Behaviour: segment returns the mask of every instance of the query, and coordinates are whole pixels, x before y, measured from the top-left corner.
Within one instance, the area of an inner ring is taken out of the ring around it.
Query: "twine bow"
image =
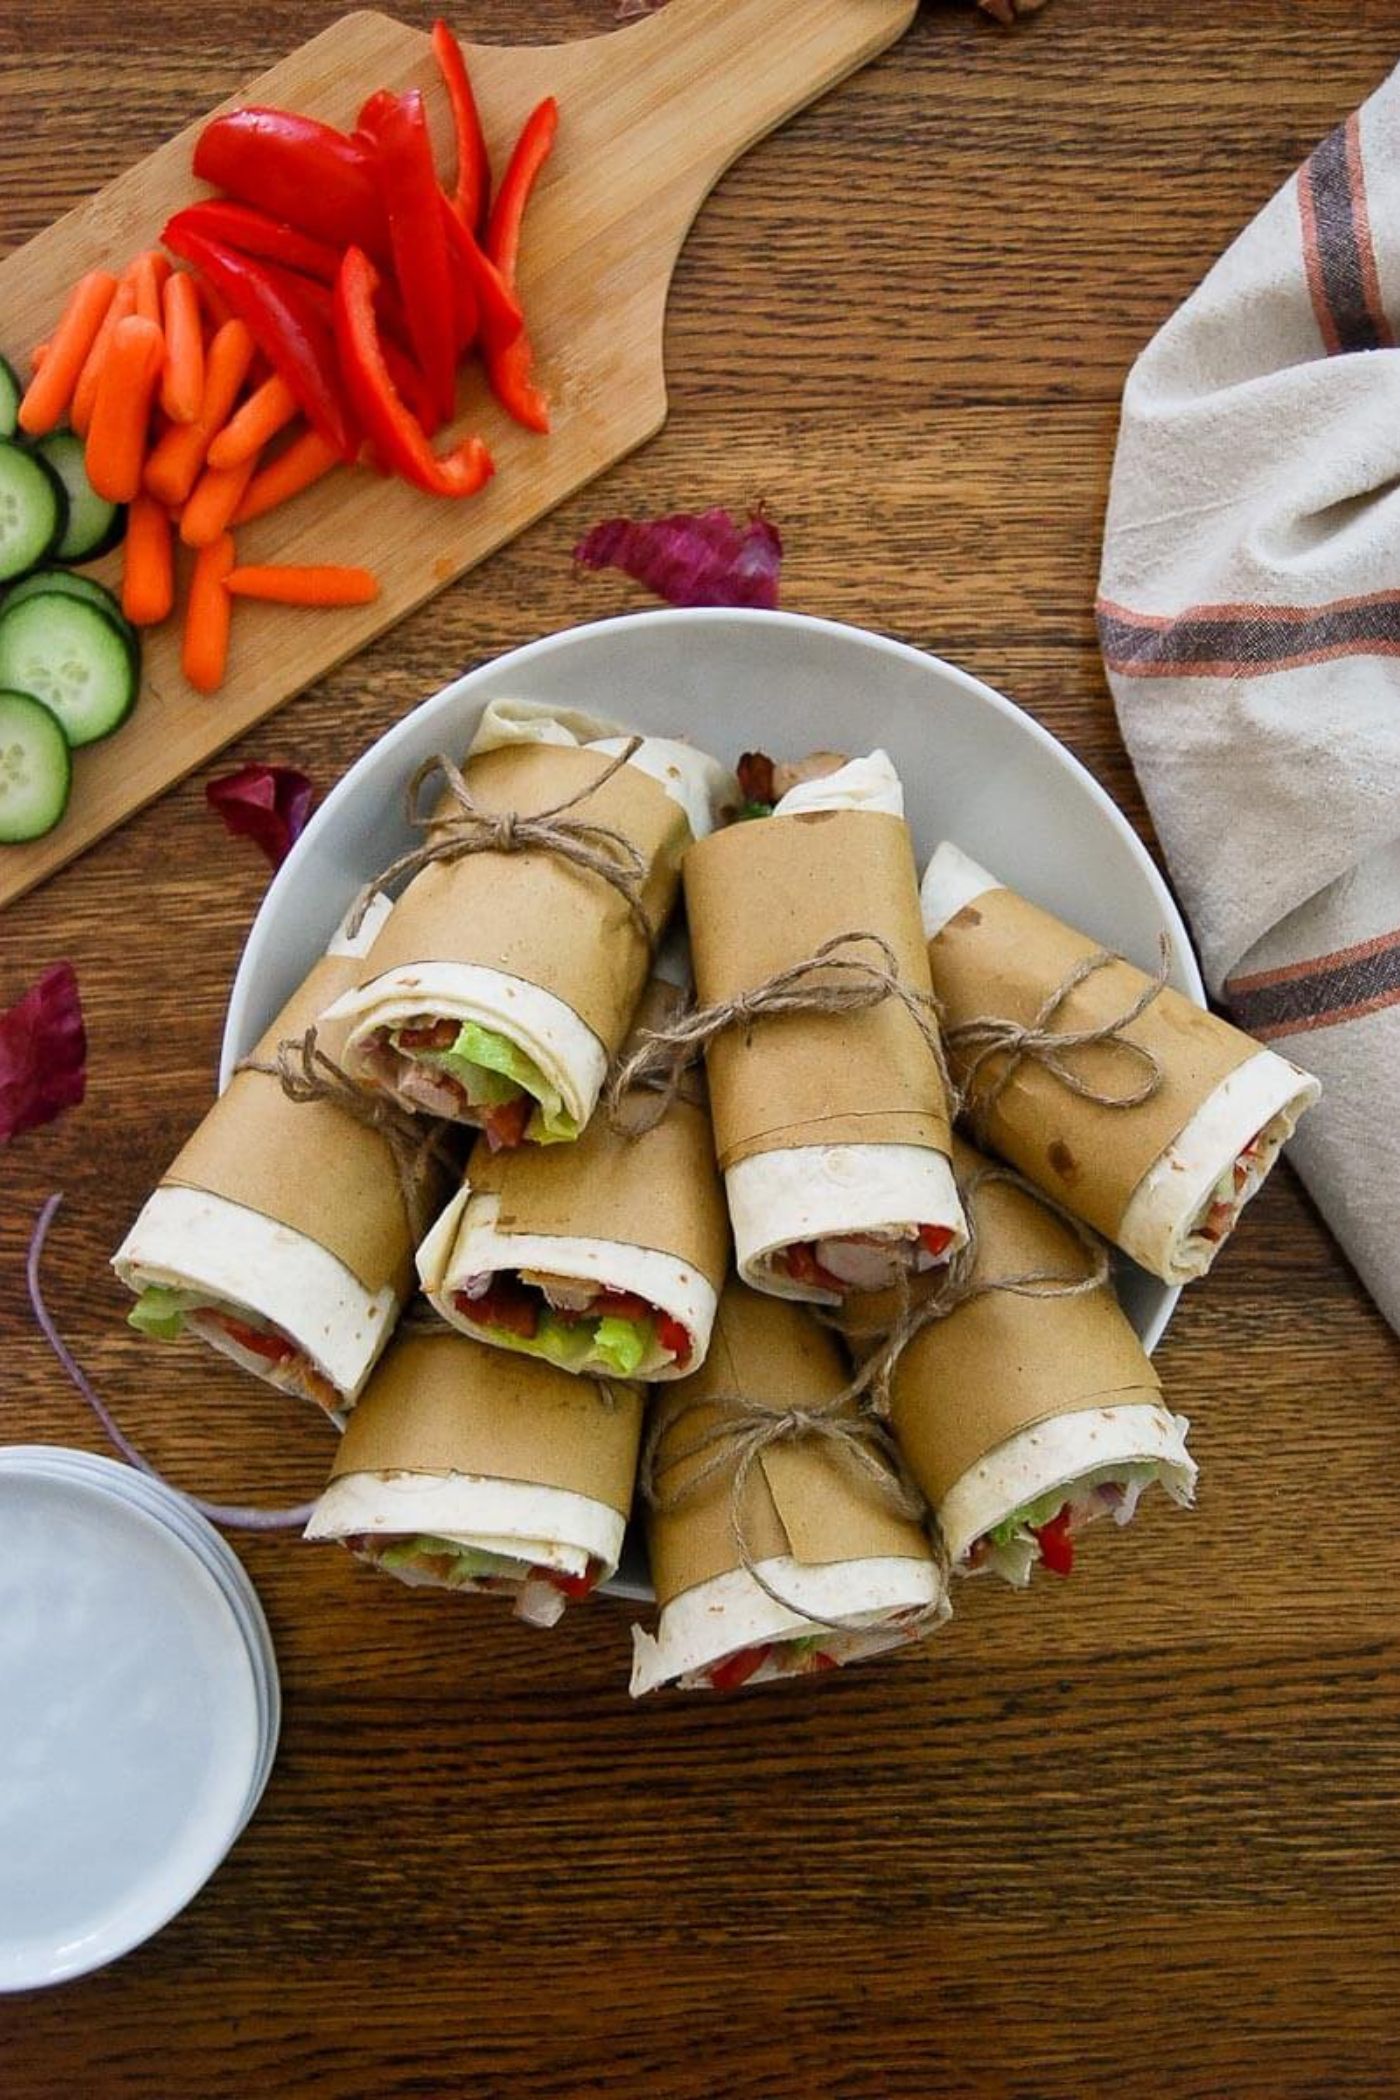
[[[894,997],[912,1017],[929,1049],[950,1100],[956,1096],[945,1060],[936,999],[900,980],[896,953],[883,937],[873,932],[852,931],[831,938],[808,957],[728,1000],[687,1011],[666,1027],[641,1032],[637,1047],[616,1066],[608,1087],[608,1113],[616,1128],[624,1128],[618,1119],[623,1096],[637,1087],[656,1088],[662,1105],[628,1126],[636,1133],[648,1130],[661,1120],[685,1069],[715,1038],[734,1027],[750,1027],[758,1020],[792,1014],[835,1014],[865,1012]],[[867,943],[879,953],[878,962],[848,951]]]
[[[1028,1058],[1038,1063],[1070,1092],[1097,1105],[1112,1109],[1136,1107],[1157,1093],[1165,1079],[1161,1063],[1153,1049],[1127,1039],[1123,1031],[1144,1013],[1165,987],[1171,959],[1167,935],[1159,934],[1159,965],[1147,984],[1120,1014],[1091,1028],[1057,1031],[1048,1025],[1066,998],[1093,973],[1123,959],[1102,948],[1079,961],[1045,999],[1028,1025],[993,1016],[978,1016],[947,1030],[947,1046],[963,1060],[962,1097],[976,1126],[984,1132],[994,1108],[1022,1060]],[[1065,1062],[1066,1053],[1095,1044],[1110,1043],[1144,1070],[1138,1085],[1122,1094],[1094,1087]],[[985,1064],[999,1055],[1006,1061],[979,1098],[975,1098],[976,1081]]]
[[[407,1222],[415,1245],[421,1242],[432,1222],[430,1167],[446,1157],[444,1133],[437,1129],[424,1130],[421,1122],[384,1096],[370,1094],[355,1085],[341,1066],[319,1047],[314,1023],[301,1037],[281,1040],[273,1063],[248,1058],[239,1062],[236,1072],[251,1072],[278,1079],[287,1098],[299,1104],[326,1101],[385,1138],[396,1168]]]
[[[647,858],[633,841],[616,828],[566,814],[612,780],[635,753],[643,739],[633,736],[597,777],[569,797],[547,809],[530,813],[484,810],[474,799],[463,770],[442,753],[425,760],[412,775],[406,793],[408,821],[428,835],[422,842],[397,858],[357,896],[347,928],[353,938],[376,892],[433,864],[454,862],[482,852],[515,853],[541,849],[609,883],[623,899],[650,956],[656,935],[643,905],[643,889],[648,870]],[[436,775],[441,775],[451,807],[437,814],[420,810],[421,789]]]
[[[685,1402],[675,1412],[658,1411],[648,1432],[639,1475],[642,1494],[653,1511],[667,1515],[701,1499],[714,1484],[729,1475],[728,1519],[742,1569],[771,1601],[809,1622],[839,1632],[851,1631],[847,1623],[824,1616],[780,1593],[759,1570],[744,1527],[744,1500],[752,1470],[767,1451],[789,1443],[811,1442],[821,1444],[887,1512],[922,1524],[928,1520],[927,1505],[905,1472],[888,1430],[869,1414],[851,1410],[849,1389],[809,1406],[778,1408],[740,1393],[713,1395]],[[719,1409],[718,1419],[677,1443],[675,1431],[687,1415]],[[684,1478],[675,1478],[691,1461],[699,1461]]]
[[[966,1218],[967,1238],[947,1262],[939,1284],[917,1303],[913,1300],[907,1276],[901,1286],[901,1309],[892,1328],[860,1369],[848,1390],[882,1417],[888,1414],[893,1373],[904,1351],[921,1331],[979,1297],[1000,1291],[1026,1298],[1067,1298],[1087,1296],[1107,1285],[1109,1275],[1108,1248],[1086,1226],[1008,1167],[987,1162],[962,1179],[959,1190]],[[1029,1270],[1008,1275],[976,1277],[981,1235],[975,1199],[981,1189],[997,1182],[1013,1187],[1053,1214],[1073,1234],[1085,1256],[1086,1266],[1077,1276],[1054,1270]],[[866,1338],[860,1330],[844,1324],[842,1330],[850,1340]]]

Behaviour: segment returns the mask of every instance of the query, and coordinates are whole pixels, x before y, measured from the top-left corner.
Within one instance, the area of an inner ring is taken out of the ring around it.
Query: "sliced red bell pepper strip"
[[[227,198],[205,200],[176,213],[169,224],[217,241],[245,255],[266,259],[330,286],[334,284],[339,265],[340,249],[315,239],[253,207]]]
[[[547,97],[531,114],[521,132],[491,209],[486,246],[488,255],[511,290],[515,292],[520,237],[525,207],[539,173],[552,148],[557,130],[558,110],[555,98]],[[488,380],[495,396],[515,421],[542,433],[549,429],[549,397],[532,382],[533,352],[525,330],[508,343],[495,339],[483,314],[483,349]]]
[[[423,430],[395,386],[386,361],[373,308],[379,275],[365,253],[352,245],[343,258],[335,296],[335,334],[341,365],[354,407],[382,464],[430,493],[461,497],[477,493],[495,470],[484,442],[474,435],[443,456],[434,455]]]
[[[405,312],[410,344],[441,418],[450,418],[454,408],[458,324],[438,185],[422,93],[416,88],[398,96],[374,97],[361,113],[361,125],[377,143],[376,168],[388,217],[397,283]]]
[[[325,289],[175,225],[166,227],[167,245],[205,277],[245,324],[258,347],[286,381],[314,429],[348,461],[355,457],[357,440],[342,389],[331,329],[314,296]]]
[[[451,202],[463,225],[475,234],[486,218],[489,207],[490,172],[487,151],[464,54],[457,39],[444,19],[437,19],[432,28],[431,43],[452,111],[457,157],[456,180]]]
[[[388,256],[388,233],[384,207],[363,145],[328,126],[294,112],[248,106],[211,119],[196,142],[193,173],[240,200],[339,250],[353,243],[380,259]]]
[[[1049,1572],[1066,1577],[1072,1572],[1074,1552],[1071,1507],[1067,1502],[1057,1514],[1044,1525],[1031,1528],[1039,1546],[1042,1563]]]
[[[510,286],[515,284],[523,214],[535,182],[553,146],[558,127],[558,105],[554,97],[547,97],[533,110],[523,126],[490,212],[486,249]]]
[[[523,314],[516,294],[474,236],[461,222],[446,197],[441,200],[441,212],[457,283],[464,304],[469,306],[472,326],[462,345],[466,349],[475,338],[478,315],[482,336],[503,346],[515,341],[523,329]]]

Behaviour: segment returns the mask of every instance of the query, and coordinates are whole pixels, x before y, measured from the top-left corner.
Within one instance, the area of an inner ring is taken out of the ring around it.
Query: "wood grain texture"
[[[494,165],[499,171],[530,108],[554,91],[568,114],[532,201],[520,277],[541,381],[552,397],[549,441],[516,426],[491,399],[478,366],[469,363],[459,386],[459,422],[437,445],[476,430],[488,441],[497,472],[478,497],[457,504],[361,469],[339,471],[237,535],[243,561],[349,561],[373,569],[381,586],[373,603],[333,614],[254,603],[238,607],[225,681],[212,702],[184,679],[178,616],[144,636],[142,702],[119,736],[79,757],[64,821],[43,839],[0,855],[0,905],[30,887],[559,503],[655,432],[667,412],[662,336],[671,272],[690,222],[719,173],[755,140],[894,39],[908,23],[916,0],[677,0],[613,39],[591,36],[560,45],[474,49],[470,60]],[[14,354],[49,335],[77,276],[148,247],[172,212],[208,191],[189,172],[203,113],[177,137],[130,168],[0,266],[0,311]],[[442,167],[453,166],[448,102],[423,33],[376,12],[345,14],[266,73],[239,86],[235,101],[299,110],[348,130],[367,95],[379,86],[423,89]],[[745,55],[764,33],[775,39],[761,67]],[[96,573],[119,586],[121,557],[114,554]]]
[[[1271,1183],[1214,1276],[1189,1294],[1157,1360],[1203,1465],[1195,1517],[1149,1507],[1128,1533],[1092,1538],[1072,1582],[1018,1597],[980,1587],[927,1651],[770,1696],[628,1706],[626,1608],[596,1606],[551,1637],[356,1573],[341,1555],[270,1540],[240,1548],[269,1608],[288,1700],[283,1749],[261,1812],[213,1884],[163,1936],[103,1976],[0,2008],[0,2087],[7,2100],[153,2100],[672,2095],[678,2100],[910,2100],[986,2094],[1013,2100],[1372,2100],[1397,2091],[1400,1675],[1396,1636],[1399,1353],[1286,1170]],[[665,325],[671,416],[661,436],[294,702],[230,756],[296,759],[325,784],[386,725],[460,669],[554,627],[647,602],[622,579],[573,575],[570,546],[603,513],[766,498],[786,533],[785,602],[934,646],[1010,693],[1072,746],[1145,830],[1095,653],[1090,607],[1118,394],[1133,354],[1315,141],[1379,80],[1400,46],[1400,0],[1056,1],[1010,38],[959,7],[926,6],[901,44],[736,164],[701,213],[680,257]],[[92,1087],[84,1108],[0,1156],[0,1436],[96,1444],[24,1314],[21,1249],[40,1196],[65,1186],[51,1295],[84,1360],[174,1477],[214,1493],[287,1500],[314,1488],[327,1453],[318,1425],[202,1358],[158,1358],[128,1342],[104,1260],[208,1096],[226,991],[266,870],[206,814],[197,776],[0,920],[0,997],[11,998],[57,953],[77,962],[92,1029]],[[0,155],[7,235],[22,239],[324,23],[300,0],[201,14],[167,0],[29,1],[7,36]],[[606,27],[612,0],[467,0],[453,20],[477,42],[574,37]]]

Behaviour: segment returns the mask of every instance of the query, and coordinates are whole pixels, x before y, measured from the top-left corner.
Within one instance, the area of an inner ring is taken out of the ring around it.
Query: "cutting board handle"
[[[677,251],[699,206],[722,173],[752,144],[889,46],[909,27],[918,0],[669,0],[660,10],[610,37],[619,67],[637,66],[638,99],[624,160],[643,177],[664,156],[669,197],[676,219]],[[662,79],[679,83],[674,93],[659,102],[652,91]],[[683,133],[683,151],[677,152],[677,132]]]

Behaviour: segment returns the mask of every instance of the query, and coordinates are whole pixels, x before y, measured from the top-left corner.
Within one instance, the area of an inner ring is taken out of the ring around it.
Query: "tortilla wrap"
[[[537,1362],[514,1358],[446,1330],[401,1332],[372,1377],[333,1462],[330,1479],[307,1528],[307,1538],[431,1539],[509,1560],[522,1584],[534,1568],[570,1577],[610,1575],[620,1557],[635,1476],[642,1417],[642,1394],[635,1386],[600,1387]]]
[[[960,1245],[965,1234],[948,1153],[947,1106],[937,1069],[914,1022],[892,1001],[863,1015],[795,1015],[759,1025],[739,1041],[717,1039],[708,1058],[718,1139],[740,1275],[756,1289],[793,1300],[836,1306],[843,1295],[812,1273],[792,1274],[793,1250],[815,1245],[815,1262],[848,1285],[875,1288],[885,1270],[932,1268]],[[902,975],[920,992],[929,989],[914,924],[902,787],[888,754],[879,750],[787,791],[770,816],[714,839],[703,868],[692,854],[685,870],[702,1005],[723,999],[812,954],[823,940],[843,931],[870,931],[892,942]],[[920,1226],[948,1237],[935,1254],[919,1240]],[[811,1142],[824,1123],[831,1128],[830,1142]],[[845,1243],[852,1235],[868,1236],[859,1248]]]
[[[409,1110],[451,1113],[453,1101],[425,1099],[420,1076],[405,1093],[403,1063],[383,1046],[383,1031],[428,1018],[477,1026],[503,1038],[531,1061],[576,1131],[586,1125],[642,989],[648,957],[624,899],[601,877],[576,868],[545,850],[483,855],[425,868],[410,882],[368,961],[362,983],[331,1010],[348,1024],[347,1065],[355,1077],[390,1094]],[[675,740],[645,737],[620,773],[570,813],[619,829],[639,846],[647,872],[642,902],[658,936],[674,903],[681,852],[738,803],[737,783],[709,756]],[[467,756],[467,774],[474,793],[492,808],[546,809],[588,785],[582,753],[593,754],[596,774],[629,740],[611,723],[575,711],[499,701],[486,709]],[[559,765],[530,764],[530,754],[560,753]]]
[[[310,1232],[207,1188],[169,1181],[154,1190],[111,1261],[118,1278],[135,1293],[156,1285],[203,1296],[216,1309],[274,1327],[293,1343],[335,1395],[313,1394],[324,1404],[352,1405],[390,1334],[410,1278],[393,1277],[373,1287]],[[255,1076],[235,1079],[201,1126],[201,1134],[228,1119],[233,1088],[239,1088],[233,1148],[256,1151],[259,1117],[284,1158],[303,1132],[319,1146],[339,1135],[373,1166],[374,1149],[361,1129],[329,1108],[288,1104],[276,1083]],[[190,1330],[238,1364],[282,1389],[304,1391],[297,1378],[195,1316]],[[339,929],[326,950],[327,958],[363,959],[387,916],[391,900],[377,897],[353,939]],[[386,1233],[402,1232],[402,1196],[396,1171],[386,1154],[379,1169],[378,1194],[358,1183],[360,1199],[378,1201]],[[263,1040],[275,1040],[285,1015],[299,1008],[300,991]],[[293,1177],[313,1163],[294,1153],[287,1161]],[[179,1173],[183,1152],[170,1171]]]
[[[724,1465],[701,1490],[648,1513],[648,1534],[659,1612],[655,1635],[634,1628],[633,1696],[678,1678],[687,1684],[707,1682],[713,1667],[759,1643],[774,1645],[751,1674],[753,1681],[796,1673],[782,1651],[817,1637],[799,1656],[803,1668],[853,1660],[918,1636],[947,1614],[945,1586],[923,1529],[890,1509],[819,1439],[797,1439],[765,1448],[748,1472],[740,1515],[744,1543],[735,1535],[731,1514],[732,1468]],[[696,1470],[686,1448],[724,1420],[724,1402],[735,1395],[783,1411],[834,1399],[845,1390],[846,1368],[834,1338],[791,1303],[757,1294],[731,1279],[722,1295],[709,1357],[700,1371],[656,1396],[653,1430],[662,1500],[683,1489]],[[744,1563],[745,1544],[757,1569],[780,1595],[770,1599]],[[839,1632],[813,1623],[803,1607],[841,1622]]]
[[[1058,1513],[1057,1489],[1075,1504],[1074,1527],[1114,1506],[1125,1522],[1142,1487],[1158,1482],[1176,1502],[1190,1502],[1196,1471],[1183,1443],[1189,1425],[1161,1404],[1158,1375],[1107,1283],[1075,1295],[1033,1295],[993,1288],[998,1278],[1064,1279],[1068,1284],[1092,1274],[1088,1252],[1075,1231],[1026,1188],[956,1139],[954,1158],[976,1241],[969,1296],[913,1334],[896,1360],[890,1384],[889,1415],[905,1464],[935,1512],[953,1569],[966,1573],[968,1556],[999,1527],[1048,1500],[1054,1504],[1034,1519],[1044,1525]],[[1025,1523],[977,1559],[1020,1585],[1027,1581],[1040,1549]],[[893,1292],[847,1312],[857,1348],[897,1324],[903,1306]],[[1099,1496],[1101,1482],[1116,1492]]]
[[[1182,1284],[1205,1274],[1245,1206],[1263,1183],[1303,1112],[1320,1097],[1314,1078],[1167,986],[1126,1036],[1147,1041],[1169,1074],[1184,1030],[1208,1037],[1209,1068],[1204,1086],[1181,1085],[1177,1112],[1162,1101],[1161,1146],[1144,1159],[1138,1146],[1127,1152],[1136,1110],[1108,1108],[1073,1096],[1049,1075],[1023,1062],[992,1113],[988,1142],[1056,1200],[1101,1231],[1138,1264],[1167,1283]],[[930,861],[920,893],[934,979],[950,1027],[986,1012],[1000,1013],[1003,994],[978,981],[982,970],[1002,970],[1032,1011],[1060,980],[1060,965],[1038,975],[1030,961],[1041,926],[1062,938],[1071,930],[1025,903],[954,845],[944,842]],[[1063,1008],[1049,1026],[1080,1027],[1109,1017],[1147,978],[1120,965],[1118,989],[1102,988],[1102,1010]],[[1093,1001],[1102,978],[1088,978],[1070,1000]],[[1215,1193],[1223,1206],[1208,1239],[1201,1231]],[[961,960],[950,969],[952,934],[959,938]],[[997,897],[994,915],[977,900]]]

